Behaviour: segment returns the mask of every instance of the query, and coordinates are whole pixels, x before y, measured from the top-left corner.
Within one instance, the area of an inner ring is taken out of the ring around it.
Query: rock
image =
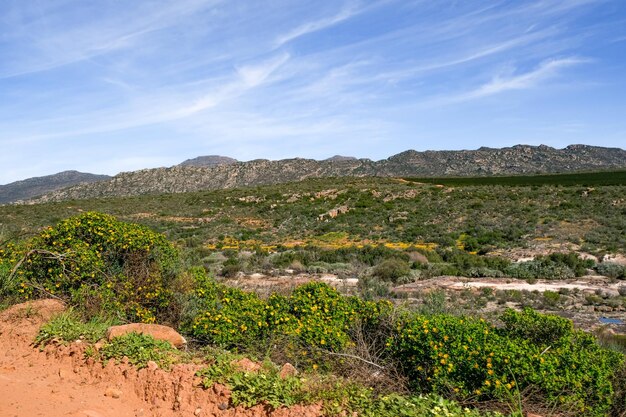
[[[172,328],[167,326],[155,324],[133,323],[125,325],[109,327],[107,331],[107,340],[111,341],[112,339],[132,332],[149,335],[158,340],[163,340],[168,342],[173,346],[177,348],[184,346],[188,341]]]
[[[285,379],[289,377],[293,377],[297,375],[298,373],[297,369],[291,364],[289,363],[285,363],[282,367],[279,375],[281,379]]]
[[[257,372],[261,367],[261,365],[255,362],[254,362],[247,358],[242,358],[244,359],[237,360],[233,360],[230,364],[236,367],[240,370],[246,372]]]
[[[122,396],[122,391],[118,389],[110,387],[111,388],[107,388],[104,395],[108,397],[115,398],[115,399],[120,398],[121,394]]]
[[[146,365],[147,369],[151,371],[157,370],[159,367],[157,363],[153,361],[148,361]]]
[[[194,412],[194,416],[196,416],[196,417],[200,415],[202,413],[202,409],[198,407]]]
[[[228,403],[223,402],[218,405],[218,408],[223,411],[227,409],[228,409],[229,406]]]
[[[608,254],[602,258],[602,262],[614,263],[619,265],[626,266],[626,255],[616,254],[612,255]]]

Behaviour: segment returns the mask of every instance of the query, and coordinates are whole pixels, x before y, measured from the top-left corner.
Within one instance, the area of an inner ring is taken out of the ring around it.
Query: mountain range
[[[0,185],[0,204],[22,200],[26,200],[77,184],[84,183],[89,183],[107,180],[112,177],[105,175],[99,175],[74,171],[64,171],[57,174],[39,177],[35,177],[5,185]]]
[[[314,177],[367,176],[407,177],[470,176],[483,176],[594,171],[626,168],[626,151],[619,148],[610,148],[582,145],[571,145],[561,150],[546,146],[517,145],[504,148],[490,148],[482,147],[476,150],[444,151],[421,151],[409,150],[379,161],[337,155],[322,161],[302,158],[275,160],[260,159],[243,162],[231,158],[215,155],[198,157],[169,168],[155,168],[121,173],[113,177],[84,174],[70,171],[46,177],[33,178],[0,187],[0,203],[14,202],[29,199],[33,202],[62,201],[62,200],[164,193],[175,193],[271,184],[297,181]]]

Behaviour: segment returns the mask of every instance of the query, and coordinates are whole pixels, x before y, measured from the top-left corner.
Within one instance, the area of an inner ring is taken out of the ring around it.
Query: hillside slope
[[[25,200],[45,194],[74,185],[82,183],[91,183],[106,180],[112,178],[109,176],[86,173],[82,173],[77,171],[66,171],[55,174],[46,176],[30,178],[25,180],[15,182],[5,185],[0,185],[0,204],[21,200]]]
[[[127,196],[147,194],[186,192],[274,184],[297,181],[309,178],[381,176],[389,177],[424,176],[469,176],[571,172],[622,168],[626,167],[626,151],[618,148],[606,148],[581,145],[572,145],[560,150],[542,145],[537,147],[521,145],[511,147],[499,149],[481,148],[477,150],[420,152],[409,150],[380,161],[365,159],[326,160],[322,161],[298,158],[275,161],[265,160],[256,160],[209,167],[185,166],[180,165],[169,168],[148,169],[118,174],[109,181],[79,185],[51,193],[35,201],[39,202],[118,196]]]

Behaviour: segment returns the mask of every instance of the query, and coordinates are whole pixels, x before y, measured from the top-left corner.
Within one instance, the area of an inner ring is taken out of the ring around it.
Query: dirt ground
[[[40,326],[66,307],[54,300],[41,300],[14,306],[0,313],[0,417],[159,417],[190,416],[259,417],[263,416],[284,417],[313,417],[319,415],[319,407],[296,407],[272,411],[260,405],[249,409],[231,407],[230,394],[226,388],[218,385],[207,391],[199,387],[199,379],[194,375],[199,365],[177,365],[169,372],[153,367],[138,370],[126,364],[117,365],[111,361],[104,366],[89,359],[84,360],[85,343],[73,343],[68,346],[58,345],[49,345],[42,351],[31,346]]]

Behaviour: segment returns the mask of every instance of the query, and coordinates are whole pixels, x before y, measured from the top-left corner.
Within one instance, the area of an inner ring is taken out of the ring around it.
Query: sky
[[[559,148],[578,143],[626,148],[626,0],[479,1],[475,0],[175,0],[0,0],[0,184],[72,169],[101,174],[172,165],[200,155],[225,155],[241,160],[301,157],[323,159],[338,154],[380,160],[408,149],[435,150],[543,144]]]

